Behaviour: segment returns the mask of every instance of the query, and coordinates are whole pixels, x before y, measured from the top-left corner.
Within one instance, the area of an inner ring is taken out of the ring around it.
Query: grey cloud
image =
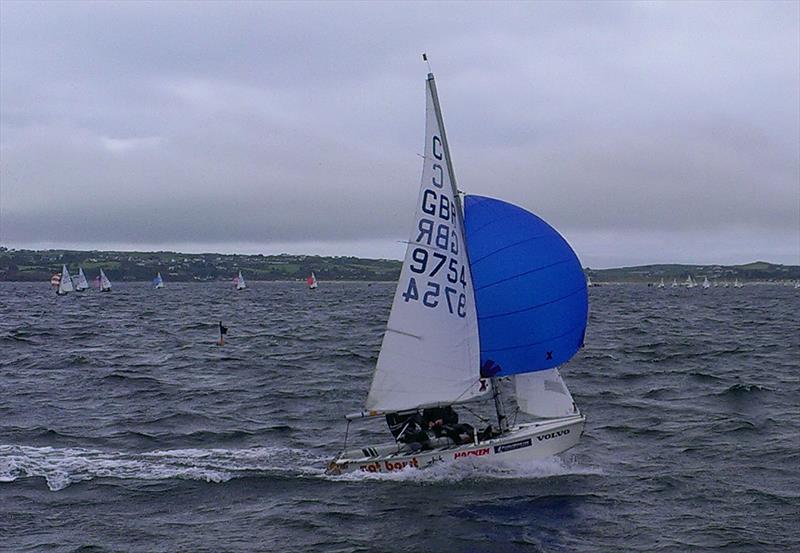
[[[595,262],[621,255],[634,262],[650,260],[637,238],[703,233],[719,241],[717,252],[736,252],[729,241],[749,244],[741,262],[770,251],[791,262],[800,225],[800,7],[795,3],[534,3],[530,4],[336,3],[2,3],[0,29],[0,242],[11,246],[38,243],[97,244],[99,235],[109,244],[200,244],[224,248],[239,243],[300,244],[385,240],[388,252],[406,236],[418,184],[424,112],[424,68],[416,56],[427,48],[434,63],[459,183],[468,192],[502,197],[536,211],[587,248],[604,249],[592,236],[614,236],[620,250]],[[710,246],[685,240],[684,255],[702,257]]]

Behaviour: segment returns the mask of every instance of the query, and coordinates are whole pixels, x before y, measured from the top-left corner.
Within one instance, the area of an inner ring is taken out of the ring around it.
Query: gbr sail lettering
[[[419,217],[413,242],[414,248],[408,261],[411,274],[406,283],[402,296],[405,302],[418,302],[426,308],[441,309],[461,318],[466,317],[466,272],[460,256],[460,242],[457,221],[457,207],[450,196],[449,183],[446,184],[442,142],[435,134],[432,138],[432,175],[420,194]]]

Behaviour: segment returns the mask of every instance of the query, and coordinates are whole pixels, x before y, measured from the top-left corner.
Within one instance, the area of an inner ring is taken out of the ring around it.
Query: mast
[[[467,261],[469,265],[469,257],[464,226],[464,211],[453,168],[450,152],[434,77],[433,72],[428,72],[427,83],[430,90],[434,106],[434,111],[440,131],[442,144],[444,150],[447,169],[451,184],[453,197],[456,204],[456,211],[460,217],[459,230]],[[508,431],[508,423],[500,392],[500,379],[492,377],[491,382],[500,433]],[[473,304],[475,303],[473,285]],[[427,57],[423,55],[423,59],[427,62]]]

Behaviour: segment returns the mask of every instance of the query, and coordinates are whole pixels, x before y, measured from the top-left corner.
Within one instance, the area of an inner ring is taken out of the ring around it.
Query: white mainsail
[[[109,280],[105,274],[102,268],[100,270],[100,291],[110,291],[111,289],[111,284]]]
[[[89,285],[81,266],[79,268],[79,273],[77,279],[77,283],[75,287],[76,291],[83,291],[88,289]]]
[[[513,375],[517,403],[521,411],[534,416],[545,418],[551,418],[571,415],[577,413],[577,407],[567,387],[563,381],[557,368]]]
[[[707,277],[704,276],[704,280],[702,286],[705,289],[710,288],[710,283],[707,278]]]
[[[246,288],[246,284],[243,276],[241,270],[240,270],[236,279],[236,290],[241,290]]]
[[[478,330],[471,276],[463,236],[463,221],[459,202],[454,196],[454,184],[445,134],[434,98],[433,76],[429,75],[427,83],[426,132],[424,164],[413,229],[406,252],[366,406],[369,411],[397,411],[431,405],[463,402],[485,393],[488,386],[480,383]]]
[[[69,293],[74,291],[73,283],[69,273],[66,265],[63,265],[61,277],[57,291],[57,293],[61,295]]]

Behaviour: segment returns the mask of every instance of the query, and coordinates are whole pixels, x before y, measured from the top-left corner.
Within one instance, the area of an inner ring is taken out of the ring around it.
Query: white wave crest
[[[211,482],[222,482],[241,476],[282,473],[301,475],[321,474],[325,460],[306,451],[283,447],[259,447],[244,449],[191,449],[163,450],[135,453],[78,448],[35,447],[12,445],[0,445],[0,482],[10,482],[27,477],[44,477],[50,490],[57,491],[77,482],[100,478],[135,479],[146,480],[187,479]]]

